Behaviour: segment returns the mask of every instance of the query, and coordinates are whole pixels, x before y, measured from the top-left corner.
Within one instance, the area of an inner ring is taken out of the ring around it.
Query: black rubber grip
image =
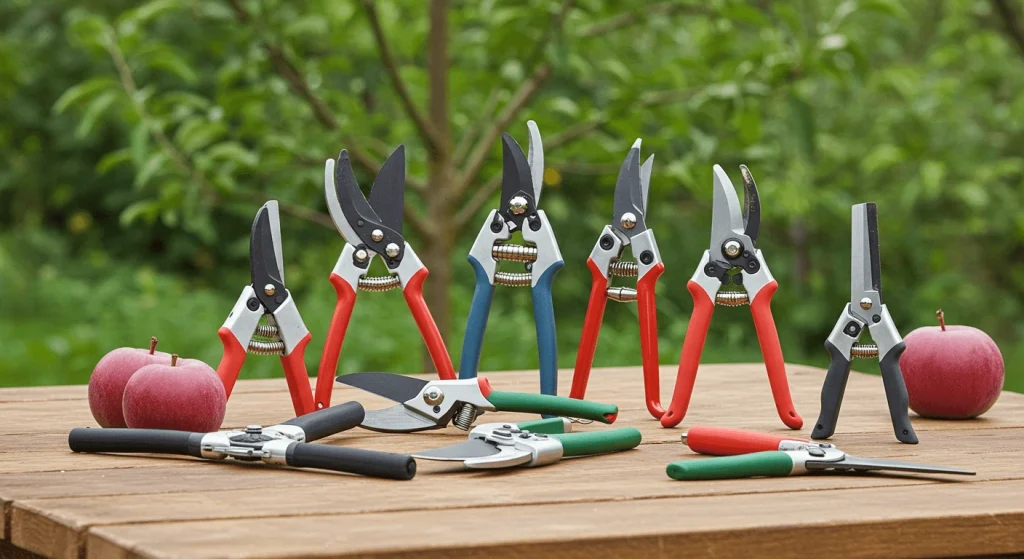
[[[322,469],[368,476],[402,480],[408,480],[414,477],[416,470],[416,463],[412,456],[384,452],[322,444],[294,443],[286,450],[286,462],[289,466]]]
[[[353,401],[333,406],[288,420],[282,424],[300,427],[305,433],[305,441],[310,442],[359,426],[363,421],[365,414],[364,408],[357,402]]]
[[[830,355],[830,364],[823,384],[820,398],[821,402],[821,408],[819,416],[811,435],[812,439],[820,440],[829,438],[834,434],[852,363],[847,359],[846,355],[826,339],[825,346]]]
[[[185,455],[201,457],[201,439],[207,434],[170,430],[117,428],[75,428],[70,432],[68,441],[70,449],[75,452],[138,453],[151,453]]]
[[[910,421],[908,413],[908,394],[900,367],[899,360],[906,347],[905,343],[901,342],[894,346],[880,359],[879,363],[888,405],[895,435],[900,442],[911,444],[918,444],[918,439]]]

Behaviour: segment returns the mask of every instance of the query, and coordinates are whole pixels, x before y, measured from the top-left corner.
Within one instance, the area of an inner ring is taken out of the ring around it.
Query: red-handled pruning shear
[[[384,291],[400,287],[441,379],[455,379],[455,373],[443,339],[423,298],[422,285],[429,272],[402,235],[405,182],[405,146],[399,146],[383,164],[371,188],[369,200],[364,197],[356,181],[347,151],[343,150],[336,161],[327,159],[325,167],[325,194],[330,215],[346,243],[329,279],[337,292],[337,301],[319,368],[315,395],[317,410],[329,406],[340,352],[355,303],[357,290]],[[379,254],[392,274],[386,276],[370,277],[366,275],[372,259]]]
[[[655,292],[656,283],[664,269],[653,231],[647,228],[645,217],[653,155],[640,165],[640,150],[641,140],[637,138],[620,170],[615,188],[612,223],[605,226],[587,261],[592,275],[592,287],[576,362],[570,397],[580,399],[584,397],[593,361],[607,300],[638,303],[640,336],[646,404],[649,411],[656,419],[664,414],[660,401],[658,354],[658,339]],[[637,277],[636,289],[609,286],[610,276]],[[626,245],[631,246],[635,262],[621,259],[623,250]]]
[[[661,418],[662,426],[671,427],[681,422],[686,414],[715,305],[731,306],[750,305],[777,411],[784,424],[793,429],[798,429],[804,424],[792,403],[780,342],[770,306],[771,299],[778,287],[768,268],[760,250],[755,247],[760,226],[760,205],[756,185],[748,169],[740,165],[744,184],[746,212],[742,212],[733,184],[721,167],[715,164],[711,244],[686,287],[695,302],[683,347],[673,397],[669,408]],[[731,282],[737,286],[737,290],[719,291]]]
[[[248,353],[280,356],[296,415],[303,415],[315,411],[304,359],[304,351],[311,337],[284,282],[282,251],[280,241],[280,225],[277,201],[269,201],[258,211],[251,230],[250,249],[251,283],[245,287],[218,333],[224,347],[223,357],[216,370],[224,385],[226,396],[230,395]],[[266,324],[261,325],[260,320],[265,317]]]

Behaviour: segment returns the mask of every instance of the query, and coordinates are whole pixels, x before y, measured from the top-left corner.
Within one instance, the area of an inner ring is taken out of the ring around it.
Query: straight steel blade
[[[336,381],[392,400],[400,403],[404,403],[418,396],[428,382],[424,380],[393,373],[371,372],[362,372],[343,375],[336,377]]]
[[[366,410],[361,427],[374,431],[392,433],[406,433],[434,429],[442,427],[432,420],[410,410],[403,405],[398,405],[387,408],[376,410]]]
[[[497,454],[501,451],[497,446],[480,439],[473,439],[467,441],[431,450],[413,453],[413,457],[435,460],[440,460],[463,461],[469,459],[492,456]]]
[[[846,455],[844,459],[836,462],[807,461],[805,465],[808,470],[843,470],[866,471],[889,471],[934,474],[977,475],[974,471],[968,470],[882,459],[867,459]]]
[[[381,223],[401,234],[403,225],[404,195],[406,180],[406,162],[404,145],[399,145],[392,153],[385,162],[378,173],[372,186],[369,198],[369,204],[380,219]]]
[[[539,130],[535,121],[530,120],[526,123],[529,131],[528,159],[534,192],[535,205],[539,203],[543,186],[543,179],[545,167],[543,146]]]
[[[877,224],[877,215],[874,203],[863,203],[852,206],[851,237],[851,304],[856,311],[862,298],[878,299],[878,283]]]

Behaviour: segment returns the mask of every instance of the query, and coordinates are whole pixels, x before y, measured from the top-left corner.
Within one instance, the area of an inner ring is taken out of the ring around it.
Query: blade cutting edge
[[[362,372],[343,375],[336,377],[337,382],[351,386],[392,400],[396,402],[403,403],[418,396],[428,382],[424,380],[393,373],[371,372]]]
[[[463,461],[469,459],[486,457],[498,454],[501,451],[495,445],[480,439],[473,439],[455,444],[431,450],[413,453],[412,456],[425,459],[440,460]]]

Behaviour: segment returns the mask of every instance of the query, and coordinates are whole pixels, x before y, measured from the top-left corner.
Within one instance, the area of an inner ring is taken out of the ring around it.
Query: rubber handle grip
[[[540,387],[541,394],[552,395],[557,394],[558,375],[557,344],[555,321],[552,296],[552,284],[554,276],[563,266],[563,262],[559,260],[553,263],[540,277],[531,292],[532,296],[539,357]]]
[[[305,432],[305,442],[311,442],[359,426],[363,421],[365,414],[364,408],[357,402],[349,402],[320,410],[285,421],[282,425],[290,425],[299,427]]]
[[[221,327],[218,331],[218,335],[222,342],[223,348],[223,355],[221,360],[217,367],[216,371],[224,386],[226,398],[230,397],[234,386],[246,358],[246,349],[242,347],[240,343],[231,330],[226,327]]]
[[[402,480],[412,479],[416,472],[416,463],[412,456],[354,448],[297,442],[288,447],[286,454],[286,463],[290,466],[304,468],[314,468],[374,477]]]
[[[690,280],[687,286],[694,303],[682,350],[674,391],[670,405],[660,420],[663,427],[673,427],[679,424],[685,417],[692,394],[696,376],[715,306],[710,297],[697,282]]]
[[[456,378],[452,362],[444,341],[424,299],[422,285],[429,273],[426,267],[422,267],[414,273],[403,288],[403,295],[426,346],[432,362],[441,380],[452,380]]]
[[[351,285],[340,276],[333,273],[330,276],[330,282],[335,288],[337,299],[331,320],[318,369],[315,396],[315,405],[317,409],[323,409],[330,406],[331,398],[341,351],[356,300],[356,292]]]
[[[900,342],[888,351],[879,361],[888,406],[896,438],[902,443],[915,444],[919,442],[908,415],[908,394],[900,367],[899,360],[906,347],[905,342]]]
[[[771,300],[778,287],[777,281],[770,281],[754,297],[750,304],[754,324],[778,415],[784,424],[791,429],[800,429],[803,425],[803,418],[796,412],[792,399],[788,382],[783,354],[776,326],[771,309]]]
[[[664,271],[663,263],[658,263],[647,271],[637,282],[637,298],[641,349],[646,407],[653,418],[660,419],[665,413],[660,401],[660,379],[656,295],[656,284],[658,279]]]
[[[820,397],[821,405],[820,414],[810,437],[817,440],[827,439],[833,435],[835,430],[851,367],[851,363],[843,352],[826,339],[825,346],[830,355],[830,364],[824,380]]]
[[[580,433],[554,434],[550,436],[560,441],[563,447],[563,457],[567,457],[602,454],[632,449],[637,447],[641,443],[642,437],[640,431],[632,427]]]
[[[478,371],[483,341],[493,297],[494,287],[482,265],[470,254],[468,260],[474,271],[476,283],[468,317],[461,353],[459,375],[460,379],[476,378]]]
[[[491,391],[486,397],[495,407],[499,411],[548,414],[555,416],[568,417],[591,420],[609,424],[614,422],[617,416],[618,410],[617,406],[613,404],[607,404],[550,395],[499,391]]]
[[[570,398],[579,399],[584,398],[595,355],[604,313],[607,303],[607,293],[608,279],[592,258],[588,258],[587,265],[591,272],[592,278],[592,285],[577,354],[570,393]]]
[[[693,451],[703,454],[727,456],[766,451],[780,450],[780,444],[784,441],[792,441],[807,442],[789,437],[740,429],[706,426],[693,426],[688,429],[686,436],[686,444]]]
[[[290,353],[280,358],[296,416],[300,416],[314,411],[313,395],[310,387],[308,374],[304,359],[304,352],[312,337],[308,332]]]
[[[522,422],[517,424],[518,428],[534,433],[543,434],[558,434],[571,432],[571,423],[568,419],[560,417],[549,418]]]
[[[201,457],[201,440],[207,434],[172,430],[117,428],[75,428],[70,432],[68,440],[70,449],[74,452],[136,453],[174,454]]]
[[[670,478],[677,480],[703,480],[732,479],[754,477],[780,477],[787,476],[792,472],[793,466],[792,460],[787,453],[779,451],[769,451],[735,456],[728,456],[672,462],[667,467],[666,472]]]

